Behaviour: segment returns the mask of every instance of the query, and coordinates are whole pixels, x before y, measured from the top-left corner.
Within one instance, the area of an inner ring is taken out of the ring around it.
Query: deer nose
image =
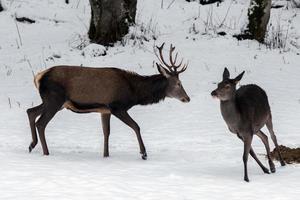
[[[211,96],[216,97],[217,96],[217,92],[215,90],[211,92]]]
[[[190,102],[190,97],[188,97],[186,98],[187,102]]]
[[[185,103],[190,102],[190,98],[188,96],[186,97],[181,99],[181,101]]]

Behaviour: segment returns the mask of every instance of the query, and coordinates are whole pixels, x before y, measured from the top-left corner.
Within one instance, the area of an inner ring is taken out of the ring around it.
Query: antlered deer
[[[256,134],[261,139],[265,146],[271,172],[275,173],[275,167],[270,155],[270,149],[267,136],[260,130],[264,125],[266,125],[271,135],[271,137],[276,147],[280,160],[282,166],[286,165],[281,156],[276,137],[273,130],[271,111],[265,91],[258,86],[253,84],[242,86],[236,90],[236,86],[243,76],[244,72],[243,72],[234,79],[230,79],[230,75],[228,70],[226,67],[223,73],[223,80],[218,85],[217,89],[211,93],[212,96],[220,99],[222,116],[231,132],[236,134],[244,143],[244,151],[243,155],[244,169],[244,180],[249,182],[247,167],[248,153],[253,157],[264,172],[269,174],[269,170],[260,162],[251,146],[253,135]]]
[[[176,65],[177,53],[174,60],[172,56],[175,48],[171,45],[169,54],[170,64],[164,61],[162,50],[163,50],[164,44],[158,47],[159,55],[156,55],[161,63],[156,63],[159,73],[151,76],[142,76],[135,73],[115,68],[93,68],[74,66],[56,66],[41,72],[35,76],[34,82],[39,91],[42,100],[42,104],[27,110],[32,134],[32,141],[29,147],[30,153],[34,148],[38,142],[36,128],[37,128],[44,155],[49,154],[45,138],[45,131],[46,125],[62,107],[78,113],[85,113],[96,112],[101,113],[103,131],[104,135],[104,157],[109,156],[108,142],[110,133],[110,118],[112,114],[134,130],[138,139],[140,151],[143,159],[147,159],[147,155],[140,132],[139,126],[130,116],[127,111],[132,107],[136,105],[144,105],[157,103],[167,97],[172,97],[178,99],[183,102],[189,102],[190,98],[186,93],[179,79],[179,74],[186,70],[187,64],[182,66],[182,62]],[[41,117],[36,121],[37,116]]]

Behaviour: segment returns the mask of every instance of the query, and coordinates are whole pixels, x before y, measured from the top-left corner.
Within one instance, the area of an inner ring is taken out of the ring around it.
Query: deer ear
[[[225,67],[223,74],[223,80],[228,79],[229,79],[230,75],[230,74],[227,68]]]
[[[161,66],[163,65],[161,65],[157,63],[156,63],[158,71],[159,71],[159,73],[167,78],[171,77],[170,76],[169,72],[163,67]]]
[[[245,72],[244,70],[242,73],[237,76],[234,80],[234,83],[237,84],[242,78]]]

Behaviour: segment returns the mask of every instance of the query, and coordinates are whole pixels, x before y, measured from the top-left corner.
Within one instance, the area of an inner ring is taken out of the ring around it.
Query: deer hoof
[[[270,174],[269,170],[266,168],[263,169],[264,173],[269,174]],[[271,168],[271,172],[273,173],[272,170]]]
[[[29,148],[29,152],[30,154],[33,148],[32,148],[30,144]]]
[[[244,181],[249,182],[249,178],[248,177],[244,177]]]
[[[29,148],[29,153],[31,153],[31,151],[35,148],[36,144],[37,143],[32,142],[29,146],[28,150]]]
[[[271,168],[271,172],[274,173],[276,172],[275,166],[274,168]]]
[[[105,158],[109,157],[109,153],[104,153],[103,156]]]
[[[279,162],[281,163],[281,166],[285,166],[287,164],[283,161]]]
[[[142,154],[142,158],[143,160],[147,160],[147,153],[146,152],[144,153],[140,153]]]

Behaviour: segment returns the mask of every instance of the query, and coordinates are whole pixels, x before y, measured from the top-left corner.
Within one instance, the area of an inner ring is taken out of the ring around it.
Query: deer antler
[[[160,47],[158,46],[155,47],[159,50],[159,55],[158,55],[155,50],[155,54],[158,59],[160,63],[160,64],[158,65],[163,66],[168,69],[168,71],[172,74],[176,74],[176,75],[183,72],[187,69],[188,63],[184,64],[182,68],[178,71],[178,70],[182,65],[184,59],[182,58],[181,62],[178,64],[176,64],[177,59],[178,55],[178,52],[176,52],[175,57],[175,59],[173,59],[173,53],[175,49],[175,48],[171,43],[169,53],[169,58],[170,64],[169,64],[164,60],[162,51],[165,44],[164,42]]]

